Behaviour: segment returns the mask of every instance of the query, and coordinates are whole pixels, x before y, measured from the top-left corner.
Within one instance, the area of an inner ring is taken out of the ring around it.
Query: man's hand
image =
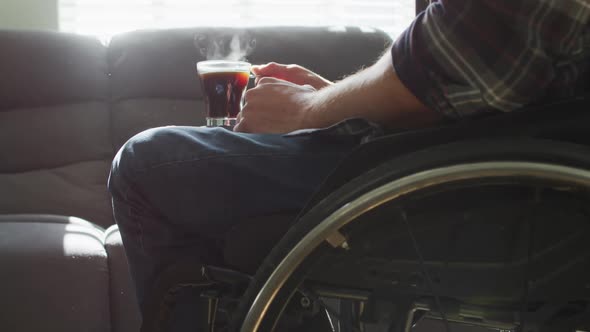
[[[253,88],[246,91],[245,98],[246,103],[238,116],[237,123],[233,131],[241,132],[260,133],[285,133],[300,129],[307,128],[311,125],[308,121],[308,115],[314,102],[313,98],[317,90],[312,85],[299,85],[295,83],[270,77],[264,77],[259,79],[257,85]]]
[[[408,90],[398,77],[393,66],[392,57],[388,52],[375,64],[334,84],[318,89],[310,83],[317,80],[297,80],[297,75],[289,76],[290,81],[269,77],[260,78],[257,86],[245,93],[246,104],[238,117],[238,123],[234,130],[243,132],[266,133],[284,133],[299,129],[326,127],[348,118],[361,117],[373,122],[397,129],[406,129],[427,126],[440,121],[441,115],[427,107]],[[257,68],[253,72],[263,73],[264,69]],[[296,83],[308,82],[304,86]],[[300,68],[294,71],[301,73]]]
[[[273,77],[299,85],[309,85],[318,90],[333,84],[332,82],[309,70],[301,66],[293,64],[287,65],[272,62],[264,65],[252,66],[251,70],[256,76],[256,85],[263,77]]]

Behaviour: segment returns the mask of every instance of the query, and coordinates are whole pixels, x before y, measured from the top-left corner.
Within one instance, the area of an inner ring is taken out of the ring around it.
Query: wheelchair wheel
[[[587,210],[590,196],[590,148],[561,142],[525,139],[462,142],[431,148],[393,159],[358,177],[327,197],[301,217],[271,252],[257,272],[234,314],[232,328],[243,332],[283,330],[281,320],[295,312],[315,307],[327,313],[334,331],[410,331],[421,317],[440,320],[447,331],[453,322],[511,331],[568,331],[587,326],[590,312],[590,223]],[[338,300],[336,308],[329,303]]]

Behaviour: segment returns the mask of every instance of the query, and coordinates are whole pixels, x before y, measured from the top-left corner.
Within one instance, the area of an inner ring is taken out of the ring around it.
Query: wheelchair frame
[[[590,171],[586,169],[541,162],[497,161],[468,163],[436,168],[403,177],[380,186],[368,192],[344,205],[322,221],[309,233],[300,240],[284,258],[273,272],[259,292],[249,310],[240,329],[241,332],[253,332],[258,330],[270,304],[275,298],[279,290],[290,276],[309,254],[325,241],[334,247],[347,248],[348,244],[345,237],[339,231],[342,227],[352,222],[360,216],[384,204],[414,192],[439,185],[469,180],[517,177],[523,179],[541,180],[564,185],[590,188]],[[430,303],[414,303],[406,318],[404,332],[410,331],[414,315],[417,310],[430,311],[434,309]],[[507,330],[511,329],[513,325],[496,322],[492,326]]]

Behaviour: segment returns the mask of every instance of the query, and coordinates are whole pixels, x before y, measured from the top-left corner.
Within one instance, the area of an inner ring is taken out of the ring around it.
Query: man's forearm
[[[399,128],[407,128],[424,126],[432,123],[440,119],[440,115],[429,109],[416,98],[403,84],[397,76],[393,67],[391,56],[389,51],[374,65],[335,84],[327,87],[317,92],[310,101],[310,108],[307,114],[309,127],[321,127],[330,125],[347,118],[356,117],[362,117],[374,122],[388,126]]]
[[[404,86],[395,73],[389,52],[372,66],[339,82],[317,90],[309,84],[302,85],[268,76],[260,78],[257,85],[245,93],[245,104],[238,117],[238,123],[233,129],[238,132],[261,133],[285,133],[300,129],[326,127],[348,118],[359,117],[390,127],[404,129],[425,126],[439,120],[441,116],[424,105]]]

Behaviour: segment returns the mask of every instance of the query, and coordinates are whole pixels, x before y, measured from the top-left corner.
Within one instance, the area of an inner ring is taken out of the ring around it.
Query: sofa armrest
[[[0,215],[0,308],[0,320],[4,331],[61,331],[65,332],[96,331],[110,331],[110,319],[108,295],[108,274],[107,257],[103,245],[103,235],[102,231],[78,219],[71,221],[69,217],[24,215]]]
[[[118,332],[139,331],[141,322],[140,312],[133,283],[129,271],[127,259],[117,225],[113,225],[105,231],[104,245],[107,252],[110,278],[110,301],[112,325],[112,332]]]

